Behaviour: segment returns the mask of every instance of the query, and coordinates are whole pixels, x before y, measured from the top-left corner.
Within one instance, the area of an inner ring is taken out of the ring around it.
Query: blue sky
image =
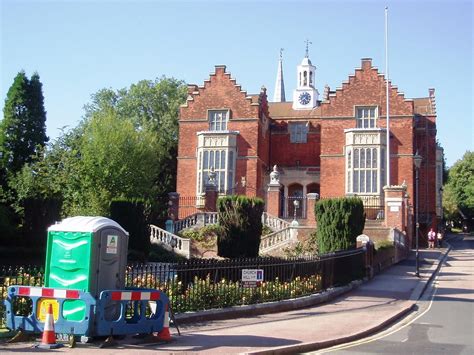
[[[116,89],[128,86],[142,79],[152,79],[164,75],[201,85],[217,64],[226,64],[227,69],[247,93],[258,93],[262,85],[267,86],[270,99],[273,95],[279,49],[284,48],[284,73],[287,98],[291,99],[296,80],[296,66],[304,56],[306,38],[311,41],[310,58],[317,67],[316,85],[321,93],[326,83],[334,90],[359,66],[361,57],[370,57],[381,72],[385,72],[384,37],[384,7],[389,6],[389,72],[391,80],[408,98],[428,96],[428,88],[435,87],[438,118],[438,138],[445,150],[448,166],[452,165],[467,150],[474,150],[473,111],[473,6],[471,1],[452,0],[420,1],[215,1],[44,1],[1,0],[1,93],[0,107],[2,111],[8,89],[18,71],[24,69],[28,76],[37,70],[42,80],[47,114],[47,133],[53,139],[58,136],[62,126],[74,127],[83,116],[83,107],[89,100],[91,94],[104,87]]]

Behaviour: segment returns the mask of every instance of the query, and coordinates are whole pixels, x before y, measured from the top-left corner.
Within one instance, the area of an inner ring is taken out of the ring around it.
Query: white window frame
[[[213,168],[215,175],[215,183],[219,194],[227,194],[228,191],[231,190],[234,184],[235,158],[235,152],[233,149],[217,148],[209,149],[211,148],[203,148],[198,150],[198,194],[204,194],[206,185],[209,181],[209,173]]]
[[[369,129],[373,128],[377,128],[378,124],[378,106],[356,106],[355,108],[356,128]]]
[[[346,192],[351,193],[365,195],[377,195],[381,193],[381,188],[383,181],[383,176],[384,170],[382,158],[383,148],[377,145],[378,146],[353,146],[347,149],[346,154],[346,170],[347,174],[346,183]]]
[[[307,143],[308,126],[308,122],[289,122],[288,127],[289,132],[290,136],[290,143]]]
[[[208,110],[209,131],[227,131],[227,127],[229,120],[230,113],[228,109],[221,109],[217,110]]]

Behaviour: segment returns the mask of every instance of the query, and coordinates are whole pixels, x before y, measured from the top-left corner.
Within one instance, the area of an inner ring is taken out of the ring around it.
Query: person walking
[[[433,248],[434,250],[434,245],[436,234],[433,229],[432,227],[428,233],[428,248]]]
[[[442,240],[442,235],[441,231],[438,231],[437,236],[437,242],[438,248],[441,248]]]

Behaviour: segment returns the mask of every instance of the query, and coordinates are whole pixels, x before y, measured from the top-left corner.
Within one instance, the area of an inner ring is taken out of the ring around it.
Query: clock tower
[[[301,110],[312,109],[318,105],[319,92],[315,87],[315,73],[316,67],[312,65],[312,64],[308,56],[308,46],[311,42],[310,43],[307,39],[306,44],[306,54],[300,65],[297,66],[297,86],[294,91],[293,98],[293,109],[297,110]]]

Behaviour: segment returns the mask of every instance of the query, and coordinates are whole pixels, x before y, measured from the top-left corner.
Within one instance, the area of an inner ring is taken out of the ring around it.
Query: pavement
[[[409,258],[387,269],[370,280],[363,282],[359,281],[343,287],[300,299],[262,305],[238,307],[227,310],[201,312],[198,317],[182,315],[177,320],[181,336],[173,326],[169,328],[174,341],[167,343],[138,344],[136,340],[128,337],[120,341],[112,348],[98,349],[99,343],[79,344],[74,348],[59,348],[53,352],[86,353],[96,350],[102,354],[131,353],[173,353],[260,354],[277,354],[309,352],[363,338],[382,330],[406,315],[414,309],[416,303],[441,265],[443,258],[449,253],[449,248],[419,250],[420,277],[415,276],[415,253],[411,252]],[[0,354],[15,352],[33,352],[46,350],[32,348],[32,343],[22,343],[8,344],[0,341]]]

